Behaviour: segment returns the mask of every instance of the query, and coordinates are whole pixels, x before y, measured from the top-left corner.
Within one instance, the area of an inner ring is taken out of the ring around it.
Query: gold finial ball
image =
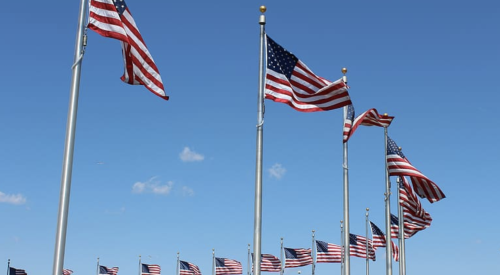
[[[384,113],[384,116],[388,116],[388,114],[386,113]]]
[[[401,151],[402,149],[402,147],[398,147],[398,150]]]
[[[262,5],[262,7],[261,5],[259,9],[261,13],[265,13],[267,10],[266,6]]]
[[[347,72],[347,68],[343,67],[345,68],[341,68],[343,69],[341,70],[343,74],[346,74]]]
[[[369,208],[366,208],[366,211],[369,211]]]

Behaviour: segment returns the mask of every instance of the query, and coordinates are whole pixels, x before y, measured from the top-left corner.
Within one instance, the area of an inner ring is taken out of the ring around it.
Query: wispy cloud
[[[180,159],[184,162],[189,162],[202,161],[204,160],[204,156],[191,150],[189,147],[185,147],[181,153],[180,154]]]
[[[26,203],[26,197],[25,197],[21,194],[9,195],[2,192],[0,192],[0,203],[5,203],[17,205],[21,205]]]
[[[145,182],[136,182],[132,187],[132,193],[140,194],[145,193],[151,193],[163,195],[168,195],[170,192],[174,184],[170,181],[165,184],[163,184],[155,177],[152,178]]]
[[[194,190],[192,188],[185,186],[183,186],[182,189],[182,194],[185,196],[194,196]]]
[[[286,170],[281,164],[277,163],[276,162],[269,170],[268,168],[269,173],[272,178],[280,179],[285,175],[286,171]]]

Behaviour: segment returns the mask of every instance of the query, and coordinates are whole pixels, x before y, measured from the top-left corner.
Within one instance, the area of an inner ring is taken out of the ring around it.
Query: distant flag
[[[391,213],[390,215],[391,229],[391,238],[399,238],[399,219],[398,217]],[[409,236],[405,236],[405,240],[407,238],[409,238]]]
[[[121,42],[125,68],[124,74],[121,78],[123,82],[133,85],[143,85],[150,91],[164,99],[169,100],[165,93],[164,88],[158,69],[151,56],[131,14],[124,0],[117,1],[115,0],[90,0],[90,8],[89,23],[88,27],[104,37],[108,37],[116,39]]]
[[[63,269],[63,275],[70,275],[74,272],[72,270],[68,269]]]
[[[300,248],[296,249],[288,248],[284,248],[285,260],[285,268],[290,268],[310,265],[314,262],[313,261],[311,254],[311,249],[306,249]]]
[[[272,272],[280,272],[281,270],[281,263],[280,259],[273,255],[269,254],[261,254],[261,271]],[[253,258],[253,252],[252,254],[252,260]],[[252,269],[253,271],[253,266]]]
[[[327,243],[322,241],[316,240],[316,246],[317,250],[316,257],[316,262],[319,263],[341,263],[342,261],[342,250],[341,246],[335,244]]]
[[[419,196],[423,198],[427,198],[431,203],[438,201],[446,197],[437,185],[424,175],[412,165],[394,141],[387,136],[387,163],[390,176],[409,176],[412,182],[414,188],[416,192]]]
[[[419,200],[416,195],[411,188],[404,177],[400,177],[400,204],[403,210],[404,222],[404,228],[405,234],[411,236],[415,234],[419,231],[423,230],[431,225],[432,219],[429,213],[424,210]]]
[[[9,269],[9,275],[27,275],[26,271],[23,269],[19,269],[11,267]]]
[[[347,142],[348,140],[353,134],[359,125],[367,126],[371,126],[388,127],[391,123],[394,117],[385,115],[378,114],[377,110],[373,108],[366,111],[354,119],[355,113],[354,108],[352,104],[347,107],[347,115],[344,122],[343,143]]]
[[[386,239],[385,234],[381,231],[379,227],[377,226],[372,222],[370,222],[372,232],[373,240],[373,247],[375,250],[379,247],[386,247]],[[395,261],[399,261],[399,249],[397,245],[391,240],[392,254],[393,257]]]
[[[141,275],[160,275],[161,273],[161,268],[159,265],[155,264],[141,264]]]
[[[200,269],[199,269],[197,265],[184,261],[179,261],[179,265],[180,275],[201,275]]]
[[[235,260],[224,258],[217,258],[216,256],[215,260],[216,266],[216,270],[215,270],[217,275],[224,274],[242,274],[242,266],[240,262]]]
[[[119,268],[118,267],[114,267],[110,268],[105,266],[99,265],[99,275],[117,275],[119,270]]]
[[[367,239],[367,238],[357,235],[353,234],[350,234],[350,256],[353,256],[363,258],[367,258],[366,250],[366,246],[367,240],[368,242],[368,247],[369,259],[371,259],[375,262],[375,252],[373,246],[372,241]]]
[[[316,75],[301,61],[295,56],[266,35],[267,41],[267,62],[265,92],[265,97],[276,102],[284,103],[298,111],[305,112],[311,112],[333,110],[351,104],[351,101],[348,93],[347,86],[342,79],[332,82]]]

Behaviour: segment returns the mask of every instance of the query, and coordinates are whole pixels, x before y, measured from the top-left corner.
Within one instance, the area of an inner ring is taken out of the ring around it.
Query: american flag
[[[72,270],[68,269],[63,269],[63,275],[70,275],[74,272]]]
[[[391,238],[398,238],[399,236],[399,218],[393,214],[391,213],[390,219],[391,225]],[[410,237],[406,236],[405,235],[405,239]]]
[[[405,235],[411,236],[424,229],[430,226],[432,221],[432,218],[429,213],[424,210],[419,200],[416,195],[413,191],[404,177],[400,177],[400,183],[399,187],[400,193],[400,204],[403,209],[404,223],[404,227]]]
[[[285,260],[285,268],[291,268],[296,267],[305,266],[309,265],[313,263],[313,259],[311,255],[311,249],[306,249],[300,248],[296,249],[290,248],[284,248]]]
[[[105,266],[99,265],[99,275],[117,275],[119,270],[119,268],[118,267],[114,267],[110,268]]]
[[[342,250],[341,246],[317,240],[316,241],[316,246],[317,250],[316,257],[316,262],[319,263],[341,263],[342,261]]]
[[[352,104],[347,107],[347,114],[346,118],[344,122],[343,140],[344,144],[353,134],[359,125],[368,126],[372,126],[387,127],[391,124],[394,117],[385,115],[378,114],[377,110],[373,108],[366,111],[354,119],[355,113],[354,108]]]
[[[372,222],[370,222],[371,227],[372,231],[373,241],[373,247],[375,250],[379,247],[386,247],[386,239],[385,235],[378,226],[377,226]],[[393,257],[395,261],[399,261],[399,249],[397,245],[391,240],[392,254]]]
[[[142,268],[141,275],[160,275],[161,273],[161,269],[160,265],[154,264],[142,264]]]
[[[216,256],[215,260],[216,266],[216,273],[217,275],[222,274],[242,274],[242,266],[240,262],[235,260],[224,258],[217,258]]]
[[[180,275],[201,275],[200,269],[199,269],[197,265],[184,261],[179,261],[179,265]]]
[[[27,275],[26,271],[23,269],[18,269],[11,267],[9,269],[9,275]]]
[[[364,237],[358,235],[352,234],[350,234],[350,256],[353,256],[363,258],[367,258],[367,239]],[[368,247],[369,259],[371,259],[375,262],[375,251],[371,240],[368,240]]]
[[[124,74],[121,78],[123,82],[133,85],[143,85],[149,90],[155,94],[167,100],[168,98],[165,93],[163,84],[157,67],[151,55],[148,50],[132,16],[124,0],[91,0],[90,5],[89,23],[88,27],[104,37],[108,37],[116,39],[121,42],[125,68]]]
[[[281,263],[280,259],[273,255],[269,254],[261,254],[261,271],[272,272],[280,272],[281,270]],[[253,252],[252,254],[252,260],[253,258]],[[253,267],[252,265],[252,269],[253,271]]]
[[[333,110],[351,104],[351,101],[348,93],[347,86],[342,79],[332,82],[316,75],[301,61],[295,56],[266,35],[267,41],[267,62],[265,92],[265,97],[274,101],[284,103],[301,112],[311,112]]]
[[[388,137],[387,140],[387,163],[390,176],[409,176],[412,182],[414,188],[416,192],[419,196],[423,198],[427,198],[431,203],[438,201],[446,197],[438,186],[413,166],[405,156],[401,150],[393,140]]]

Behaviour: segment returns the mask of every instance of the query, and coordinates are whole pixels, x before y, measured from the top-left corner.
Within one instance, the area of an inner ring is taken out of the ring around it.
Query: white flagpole
[[[8,259],[7,275],[10,275],[10,259]]]
[[[283,240],[283,236],[281,239],[281,249],[280,256],[281,264],[280,275],[283,275],[286,262],[286,260],[284,256]]]
[[[344,275],[350,275],[350,248],[349,235],[350,231],[349,222],[349,189],[348,166],[348,146],[346,141],[343,145],[343,202],[344,230],[344,238],[345,242],[344,251],[345,258],[344,269]],[[347,79],[346,75],[347,69],[342,67],[342,73],[344,74],[343,79],[344,82],[347,83]],[[347,115],[347,106],[343,106],[344,119],[343,123],[344,125]]]
[[[142,271],[141,273],[142,270],[141,261],[141,255],[139,255],[139,275],[141,275]]]
[[[312,240],[311,257],[313,258],[312,269],[312,275],[315,275],[315,271],[316,259],[317,256],[316,251],[317,251],[317,249],[315,243],[315,230],[312,230]],[[313,248],[314,250],[315,252],[313,252]],[[315,253],[316,255],[316,256],[315,257]]]
[[[213,258],[212,263],[212,275],[215,275],[215,249],[212,249]]]
[[[100,269],[99,256],[97,259],[97,268],[96,275],[99,275],[100,271]]]
[[[177,252],[177,262],[176,271],[176,275],[180,275],[180,263],[179,252]]]
[[[265,35],[265,29],[266,19],[264,14],[266,10],[265,6],[260,7],[261,14],[259,19],[260,29],[260,45],[259,50],[260,54],[259,65],[259,76],[258,99],[258,113],[257,130],[256,153],[256,163],[255,186],[254,227],[254,257],[253,261],[254,265],[254,275],[261,275],[260,259],[261,261],[261,243],[262,221],[262,180],[263,146],[263,135],[264,91],[264,79]]]
[[[344,270],[344,263],[345,253],[344,251],[345,245],[344,235],[343,230],[344,232],[343,225],[343,220],[340,221],[341,237],[341,275],[345,275]]]
[[[250,256],[251,258],[250,249],[250,244],[248,244],[248,248],[247,263],[247,275],[251,275],[250,273],[251,271],[251,267],[250,269],[251,264],[251,260]]]
[[[390,192],[391,185],[388,168],[387,159],[387,148],[388,134],[387,127],[384,127],[384,143],[385,149],[384,153],[385,171],[386,184],[385,201],[385,207],[386,229],[386,275],[392,275],[392,256],[391,235],[391,222],[390,201],[391,190]]]
[[[398,209],[399,231],[398,233],[399,237],[399,275],[406,275],[406,267],[405,248],[404,227],[404,214],[402,206],[400,202],[401,190],[401,184],[399,176],[397,179],[398,187]]]
[[[369,217],[369,208],[366,208],[366,212],[365,217],[366,215],[366,249],[366,275],[369,275],[369,239],[368,235]]]
[[[63,272],[68,215],[70,195],[73,157],[76,125],[81,69],[81,63],[86,44],[85,25],[85,20],[87,12],[87,0],[81,0],[79,17],[75,49],[74,64],[72,68],[72,76],[69,105],[66,129],[66,138],[64,150],[59,205],[55,246],[53,265],[53,275],[61,275]]]

